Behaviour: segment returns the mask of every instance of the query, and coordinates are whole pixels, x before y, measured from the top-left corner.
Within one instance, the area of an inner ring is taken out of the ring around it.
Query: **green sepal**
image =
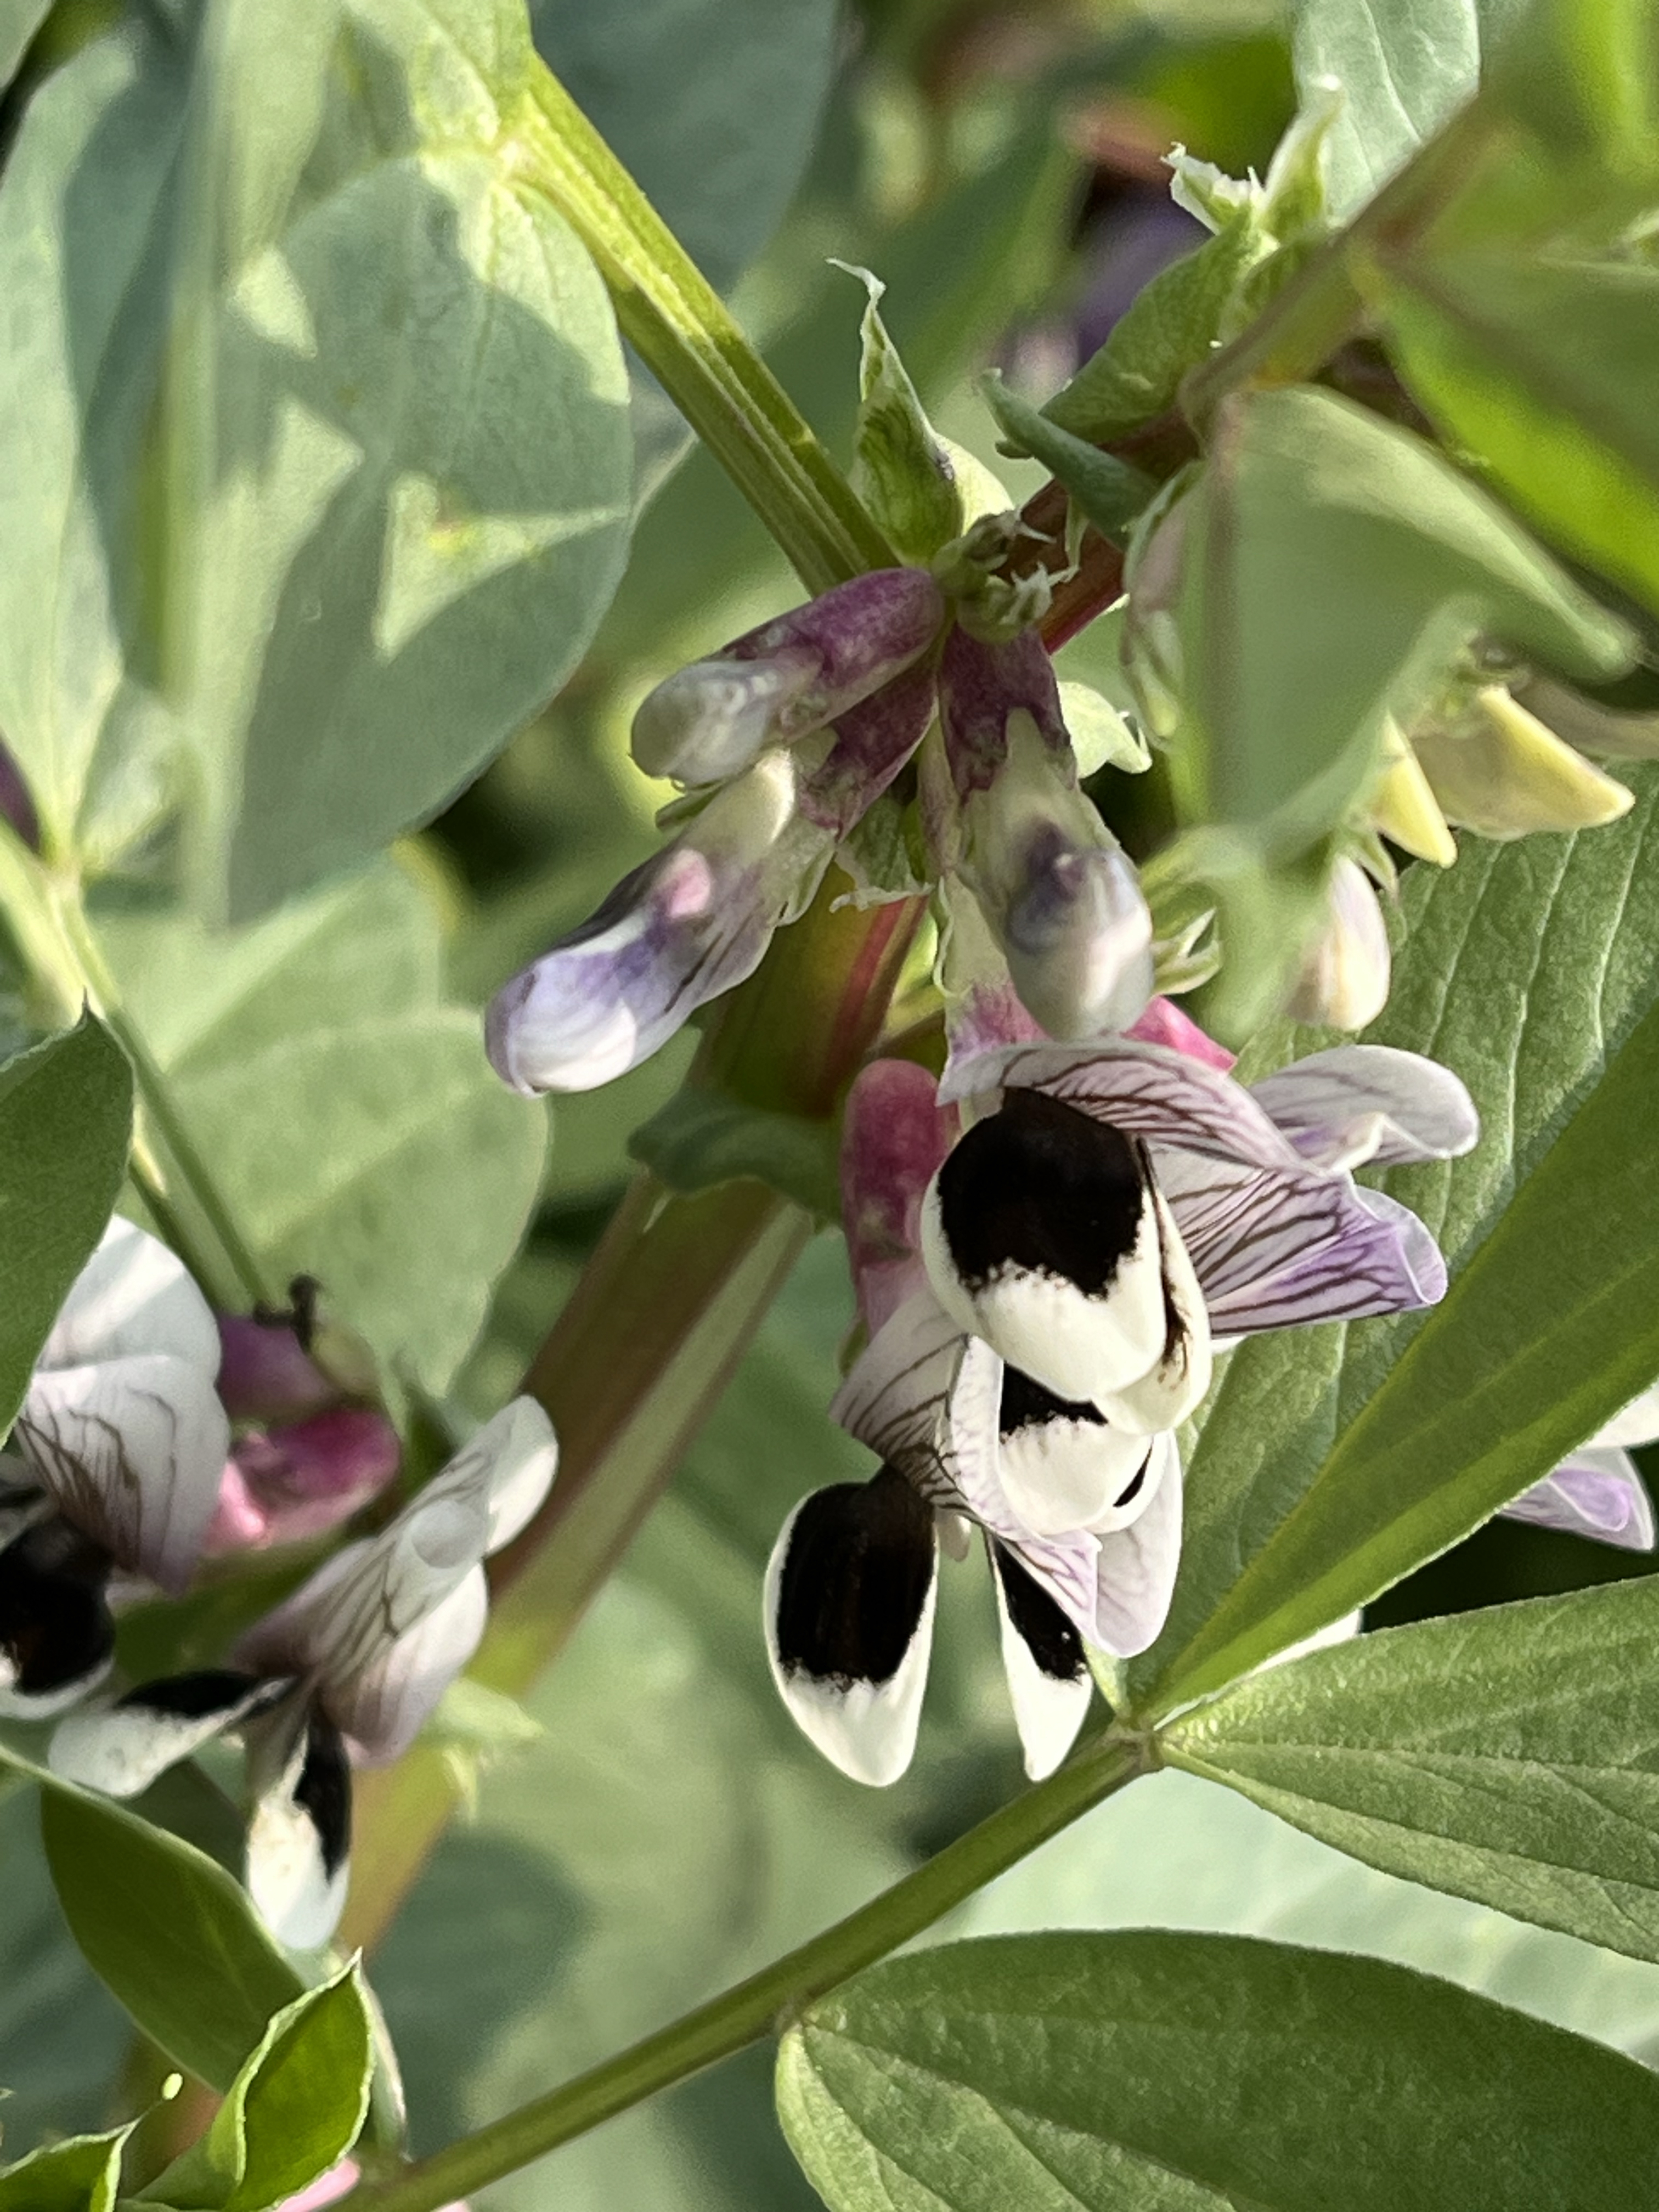
[[[1133,525],[1158,489],[1156,481],[1144,472],[1055,424],[1050,418],[1005,386],[998,372],[991,371],[981,386],[988,404],[1013,449],[1037,459],[1062,483],[1085,519],[1109,542],[1122,546]]]
[[[904,561],[923,565],[965,526],[952,461],[926,416],[915,387],[878,310],[886,287],[870,270],[845,263],[836,264],[864,283],[869,298],[860,324],[860,403],[854,431],[852,484]]]

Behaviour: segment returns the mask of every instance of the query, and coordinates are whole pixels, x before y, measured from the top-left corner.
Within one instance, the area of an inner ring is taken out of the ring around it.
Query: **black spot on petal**
[[[231,1711],[261,1687],[262,1677],[231,1669],[204,1669],[149,1681],[128,1692],[117,1702],[120,1709],[141,1708],[185,1719],[204,1718],[216,1713]],[[285,1692],[289,1685],[286,1680],[272,1679],[268,1682],[270,1703]]]
[[[1039,1427],[1054,1420],[1088,1423],[1105,1426],[1105,1417],[1092,1402],[1065,1401],[1012,1365],[1004,1365],[999,1413],[999,1434],[1005,1441],[1027,1427]]]
[[[98,1673],[113,1652],[114,1626],[105,1596],[112,1561],[64,1520],[54,1517],[33,1525],[0,1553],[0,1656],[9,1662],[16,1691],[29,1696],[45,1696]]]
[[[1150,1444],[1147,1452],[1133,1478],[1114,1502],[1116,1506],[1121,1506],[1133,1501],[1143,1487],[1152,1459],[1152,1449]]]
[[[1087,1665],[1082,1639],[1076,1627],[1006,1546],[988,1538],[994,1570],[999,1577],[1009,1620],[1042,1673],[1054,1680],[1076,1681],[1083,1677]]]
[[[898,1474],[885,1466],[867,1484],[837,1485],[815,1493],[804,1503],[791,1532],[779,1586],[775,1630],[781,1668],[848,1688],[856,1681],[886,1682],[895,1675],[916,1633],[935,1573],[937,1555],[933,1510]]]
[[[307,1815],[317,1833],[324,1875],[331,1878],[346,1861],[349,1849],[351,1828],[351,1784],[349,1763],[339,1729],[319,1711],[313,1709],[308,1718],[305,1753],[293,1793],[294,1802]]]
[[[939,1181],[941,1224],[958,1272],[969,1291],[977,1291],[1008,1267],[1068,1279],[1088,1296],[1106,1291],[1136,1243],[1151,1182],[1144,1147],[1115,1127],[1037,1091],[1014,1089],[1006,1093],[1002,1109],[969,1129],[945,1160]]]

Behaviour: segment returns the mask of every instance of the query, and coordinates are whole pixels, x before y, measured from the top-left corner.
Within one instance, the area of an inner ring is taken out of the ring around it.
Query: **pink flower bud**
[[[939,585],[925,569],[896,568],[859,576],[731,642],[717,654],[678,670],[648,694],[635,714],[632,738],[633,757],[645,772],[694,785],[723,781],[744,769],[768,745],[805,738],[869,697],[926,651],[941,629],[946,610]]]
[[[303,1350],[289,1320],[263,1321],[251,1316],[220,1315],[217,1320],[222,1354],[216,1387],[231,1419],[270,1421],[297,1419],[326,1407],[342,1394]]]
[[[1156,996],[1124,1034],[1140,1042],[1160,1045],[1199,1060],[1224,1073],[1231,1072],[1237,1056],[1208,1036],[1175,1002],[1164,996]]]
[[[926,1279],[920,1258],[920,1212],[925,1191],[956,1138],[955,1111],[938,1107],[936,1081],[924,1068],[907,1061],[878,1059],[863,1068],[847,1097],[841,1155],[843,1220],[854,1280],[861,1310],[872,1335]]]
[[[250,1434],[236,1441],[222,1480],[217,1511],[204,1548],[211,1553],[300,1541],[326,1533],[345,1521],[380,1492],[398,1472],[399,1448],[397,1434],[382,1414],[368,1408],[337,1407],[301,1422]]]

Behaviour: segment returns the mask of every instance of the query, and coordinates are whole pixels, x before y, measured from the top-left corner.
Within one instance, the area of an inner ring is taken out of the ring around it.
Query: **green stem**
[[[525,179],[551,199],[590,251],[611,294],[620,327],[815,593],[868,569],[894,565],[896,556],[817,437],[626,169],[551,73],[535,62],[527,100],[507,151]]]
[[[663,2029],[574,2080],[391,2177],[362,2184],[343,2203],[351,2212],[431,2212],[512,2172],[654,2094],[789,2024],[805,2006],[909,1941],[1042,1844],[1149,1768],[1146,1745],[1108,1734],[1054,1776],[1001,1808],[886,1892],[806,1943]]]

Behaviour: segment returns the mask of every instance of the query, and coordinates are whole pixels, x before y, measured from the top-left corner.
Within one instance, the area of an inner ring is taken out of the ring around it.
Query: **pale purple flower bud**
[[[1346,1030],[1361,1030],[1376,1018],[1387,1001],[1390,975],[1390,953],[1386,927],[1374,884],[1356,861],[1346,857],[1337,860],[1332,875],[1327,924],[1307,960],[1285,1011],[1293,1020]]]
[[[1622,1449],[1587,1447],[1575,1454],[1503,1510],[1503,1516],[1565,1533],[1588,1537],[1625,1549],[1650,1552],[1655,1547],[1656,1531],[1652,1504],[1632,1461]]]
[[[926,733],[934,709],[935,689],[933,668],[922,664],[902,672],[874,695],[836,720],[836,741],[822,765],[804,780],[799,800],[803,816],[841,838],[847,835],[904,768]]]
[[[956,1139],[957,1115],[939,1107],[936,1080],[923,1068],[908,1061],[877,1060],[863,1068],[847,1097],[841,1155],[842,1212],[850,1266],[861,1312],[872,1335],[927,1278],[919,1255],[921,1206],[927,1188]]]
[[[1009,718],[1018,712],[1028,717],[1048,748],[1062,759],[1069,759],[1071,748],[1052,664],[1035,629],[1001,644],[987,644],[957,628],[946,639],[939,673],[939,699],[945,749],[957,792],[963,799],[989,787],[1007,759]]]
[[[863,574],[738,638],[714,655],[678,670],[648,694],[635,714],[632,737],[633,756],[642,770],[692,785],[723,781],[745,769],[768,745],[798,739],[820,729],[875,693],[926,651],[943,625],[946,609],[938,583],[925,569],[902,568]]]
[[[398,1474],[401,1452],[396,1431],[378,1410],[338,1407],[295,1424],[244,1436],[234,1443],[226,1469],[217,1510],[204,1547],[210,1553],[300,1541],[327,1533],[347,1520],[383,1491]]]
[[[702,1005],[744,980],[757,966],[775,929],[803,909],[828,863],[834,839],[797,813],[797,769],[789,753],[775,748],[717,795],[672,844],[619,883],[592,917],[500,990],[487,1012],[486,1042],[490,1061],[505,1081],[525,1095],[591,1090],[611,1081],[650,1056]]]
[[[217,1320],[222,1353],[216,1388],[226,1410],[233,1420],[281,1421],[296,1419],[331,1406],[342,1393],[303,1350],[291,1321],[284,1318],[267,1321],[251,1316],[219,1315]]]

